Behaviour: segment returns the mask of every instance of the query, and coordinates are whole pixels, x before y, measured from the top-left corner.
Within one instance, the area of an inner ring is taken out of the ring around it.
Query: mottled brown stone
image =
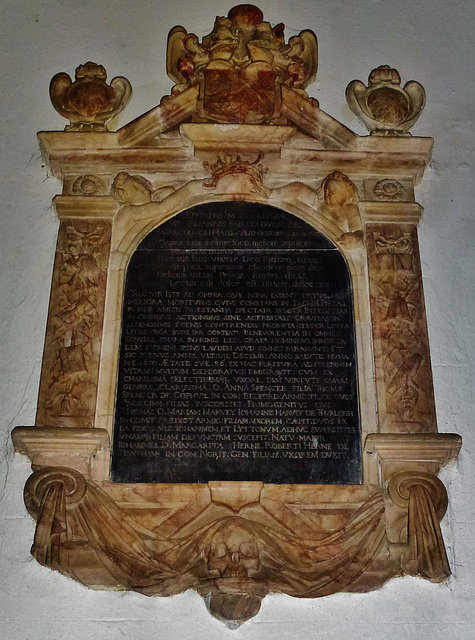
[[[107,220],[89,220],[67,219],[60,224],[54,270],[39,396],[36,425],[43,426],[93,427],[96,402],[104,307],[110,240],[111,223]]]
[[[420,264],[416,227],[405,224],[370,224],[366,226],[373,329],[373,334],[380,429],[384,432],[419,433],[436,431],[435,408]]]

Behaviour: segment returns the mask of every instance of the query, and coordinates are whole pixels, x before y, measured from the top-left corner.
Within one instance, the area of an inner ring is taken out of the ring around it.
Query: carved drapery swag
[[[380,550],[385,540],[384,503],[383,495],[378,492],[351,514],[344,526],[333,533],[320,539],[306,539],[293,535],[287,535],[256,522],[237,516],[223,517],[201,527],[188,536],[172,539],[160,536],[160,531],[147,531],[124,512],[106,492],[74,470],[65,468],[45,468],[31,476],[24,491],[30,514],[38,520],[32,553],[40,563],[69,575],[75,571],[69,565],[68,548],[79,542],[73,539],[73,531],[97,554],[97,558],[122,586],[149,595],[171,595],[216,579],[245,579],[266,585],[265,591],[276,590],[296,597],[318,597],[345,590],[365,569]],[[238,549],[233,550],[232,538],[238,543]]]

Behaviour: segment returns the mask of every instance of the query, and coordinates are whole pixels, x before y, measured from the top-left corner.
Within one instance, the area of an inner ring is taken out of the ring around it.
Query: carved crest
[[[231,9],[226,17],[217,17],[213,31],[200,42],[197,36],[189,33],[181,26],[176,27],[169,33],[167,55],[167,74],[176,83],[172,90],[172,97],[193,85],[200,84],[199,110],[196,120],[229,123],[270,123],[279,119],[280,86],[284,85],[296,89],[303,90],[314,80],[317,69],[317,42],[313,31],[305,30],[285,43],[283,23],[273,27],[264,21],[262,11],[253,5],[242,4]]]

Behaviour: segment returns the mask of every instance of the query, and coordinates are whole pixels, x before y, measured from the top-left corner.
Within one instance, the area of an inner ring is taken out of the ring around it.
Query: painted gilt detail
[[[107,268],[110,244],[110,222],[106,220],[70,220],[62,221],[60,227],[53,279],[36,424],[42,426],[93,427],[95,409],[104,306]]]
[[[419,433],[436,431],[434,398],[418,246],[416,229],[413,225],[381,224],[369,224],[367,228],[367,241],[370,281],[371,308],[373,320],[374,351],[380,427],[383,432]]]

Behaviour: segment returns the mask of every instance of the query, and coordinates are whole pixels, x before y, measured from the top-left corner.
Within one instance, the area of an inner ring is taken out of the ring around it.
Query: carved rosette
[[[269,123],[279,120],[280,88],[281,84],[302,91],[315,79],[318,61],[316,37],[312,31],[305,30],[285,43],[283,23],[272,28],[263,18],[262,11],[253,5],[242,4],[231,9],[226,17],[217,17],[213,31],[200,41],[196,35],[190,34],[181,26],[176,27],[169,33],[167,53],[167,74],[176,83],[172,90],[172,97],[195,85],[200,85],[199,109],[195,117],[197,121],[232,123]]]
[[[372,135],[378,135],[401,136],[410,135],[409,130],[415,123],[419,117],[425,105],[425,90],[418,82],[412,81],[405,84],[404,88],[400,87],[401,79],[396,69],[392,69],[387,65],[382,65],[370,73],[367,87],[359,80],[351,81],[346,90],[346,96],[349,107],[360,118]]]
[[[435,409],[420,265],[416,228],[411,225],[381,224],[370,224],[367,228],[367,242],[370,282],[370,290],[379,417],[381,430],[385,432],[418,433],[436,431]]]
[[[102,195],[105,191],[105,185],[103,180],[98,176],[91,174],[86,174],[75,179],[72,185],[72,191],[73,195],[86,196]]]
[[[404,201],[407,197],[406,189],[399,181],[387,178],[378,181],[373,188],[373,194],[375,199],[379,201]]]
[[[73,82],[68,74],[63,72],[55,75],[52,79],[50,85],[50,97],[53,105],[58,113],[69,120],[70,124],[65,127],[65,131],[88,131],[103,132],[107,131],[106,123],[117,115],[127,106],[132,94],[132,89],[129,81],[124,77],[119,76],[114,78],[108,86],[106,82],[107,75],[104,66],[91,62],[78,66],[75,73],[75,81]]]
[[[94,427],[94,421],[105,296],[106,279],[110,242],[110,220],[90,220],[66,219],[60,225],[54,270],[39,396],[36,424],[42,426]]]

